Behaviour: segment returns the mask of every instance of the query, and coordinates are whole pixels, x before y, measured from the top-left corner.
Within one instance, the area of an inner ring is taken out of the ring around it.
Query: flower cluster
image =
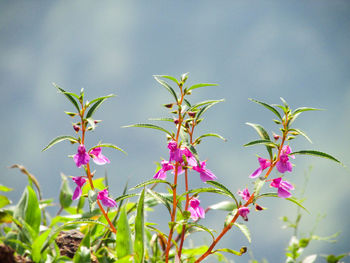
[[[155,179],[165,179],[167,175],[166,172],[171,170],[175,172],[176,166],[178,174],[183,173],[185,168],[191,168],[196,171],[200,174],[200,179],[204,182],[210,180],[214,180],[217,178],[210,170],[206,168],[206,162],[204,161],[198,163],[196,159],[189,149],[185,147],[178,147],[177,142],[172,140],[168,143],[169,155],[169,161],[163,160],[161,163],[161,169],[152,177]]]
[[[82,144],[80,145],[79,146],[77,152],[78,153],[73,156],[73,159],[77,167],[79,168],[83,165],[85,165],[89,163],[90,157],[92,157],[94,162],[99,165],[103,165],[107,163],[110,163],[109,159],[101,153],[101,147],[98,147],[94,148],[88,152],[86,152],[86,149],[84,145]]]

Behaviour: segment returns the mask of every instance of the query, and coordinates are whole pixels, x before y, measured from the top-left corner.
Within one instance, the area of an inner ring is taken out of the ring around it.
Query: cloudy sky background
[[[257,168],[256,154],[265,155],[264,147],[244,148],[243,144],[257,138],[255,131],[244,122],[262,123],[266,129],[277,132],[272,113],[247,100],[252,97],[269,103],[279,103],[279,97],[286,99],[292,107],[308,106],[325,109],[325,111],[305,113],[295,122],[295,126],[305,131],[313,141],[312,146],[303,138],[297,138],[291,145],[293,150],[314,149],[331,153],[349,166],[350,62],[350,3],[346,1],[147,1],[107,1],[100,3],[89,1],[0,1],[0,68],[1,154],[0,183],[17,189],[8,194],[16,203],[27,181],[22,174],[7,167],[15,163],[23,164],[39,179],[45,198],[58,198],[61,172],[76,176],[83,174],[67,156],[75,153],[76,147],[64,142],[45,152],[40,151],[51,139],[59,135],[72,134],[71,120],[63,111],[73,111],[72,105],[54,89],[51,83],[55,82],[65,89],[76,92],[84,88],[89,99],[113,93],[118,95],[105,103],[95,115],[102,123],[86,140],[91,147],[100,140],[116,144],[128,152],[128,157],[107,148],[104,152],[112,161],[107,167],[97,167],[97,175],[103,176],[106,169],[109,176],[111,196],[119,196],[127,180],[133,185],[152,177],[155,169],[154,162],[167,157],[166,141],[163,135],[157,131],[138,129],[124,129],[120,126],[146,121],[152,117],[166,116],[167,111],[160,106],[169,102],[171,96],[152,79],[153,74],[166,74],[178,77],[185,72],[189,72],[189,84],[203,82],[218,83],[219,87],[209,87],[197,91],[190,97],[191,101],[226,98],[224,102],[207,111],[207,118],[201,125],[200,132],[217,132],[228,138],[226,143],[210,137],[198,147],[201,159],[208,159],[208,167],[233,191],[252,185],[248,175]],[[298,156],[294,162],[295,166],[288,179],[301,189],[306,171],[312,166],[305,205],[311,214],[304,214],[301,231],[305,233],[311,229],[318,215],[326,215],[317,228],[316,235],[330,235],[341,230],[338,243],[332,244],[314,241],[306,253],[341,253],[350,251],[349,194],[350,171],[329,161],[310,157]],[[282,200],[262,200],[261,205],[268,207],[268,211],[251,213],[248,224],[252,233],[253,242],[250,246],[239,231],[235,230],[226,236],[220,246],[238,249],[243,245],[249,245],[257,259],[265,258],[272,262],[283,262],[284,249],[292,232],[282,229],[282,223],[278,218],[284,215],[294,216],[297,207]],[[214,229],[223,224],[218,215],[208,214],[204,222]],[[212,196],[202,195],[202,203],[205,207],[213,202]],[[203,186],[194,173],[192,186]],[[250,256],[246,255],[241,258],[234,258],[235,262],[247,262]],[[155,220],[166,211],[162,210],[149,219]]]

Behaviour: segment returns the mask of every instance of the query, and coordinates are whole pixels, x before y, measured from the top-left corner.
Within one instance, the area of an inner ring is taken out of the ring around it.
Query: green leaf
[[[247,239],[250,244],[251,242],[251,235],[249,230],[247,226],[243,224],[235,223],[233,224],[237,227],[238,227],[245,236]]]
[[[191,106],[187,111],[192,111],[197,109],[202,106],[206,105],[210,105],[215,104],[221,102],[225,101],[223,100],[225,99],[221,99],[219,100],[209,100],[203,101]]]
[[[305,258],[302,262],[303,263],[311,263],[315,262],[315,261],[317,258],[317,254],[312,254],[314,255],[310,255]]]
[[[62,181],[59,198],[60,204],[62,208],[68,208],[71,204],[73,200],[72,199],[73,194],[71,189],[68,183],[67,177],[63,174],[61,174]]]
[[[204,134],[200,136],[196,139],[196,141],[201,139],[205,137],[216,137],[224,141],[227,141],[225,138],[218,134],[214,133],[207,133],[209,134]]]
[[[312,108],[308,107],[301,107],[296,109],[295,109],[292,114],[293,115],[303,112],[308,111],[319,111],[323,109]]]
[[[336,162],[342,165],[344,165],[341,162],[332,156],[323,152],[312,150],[301,150],[303,151],[299,151],[291,153],[291,155],[299,154],[304,155],[310,155],[325,158]]]
[[[301,135],[305,138],[312,144],[312,142],[310,138],[302,131],[299,129],[290,129],[288,130],[296,133],[299,135]]]
[[[216,104],[220,102],[222,102],[225,100],[223,99],[219,100],[218,100],[211,103],[201,108],[197,114],[196,115],[196,121],[200,120],[199,119],[204,113],[205,112],[210,108]]]
[[[171,80],[177,84],[178,86],[179,84],[178,80],[174,77],[166,75],[155,75],[158,77],[165,78]]]
[[[157,200],[159,201],[157,202],[164,204],[164,205],[168,210],[170,215],[171,213],[171,206],[168,199],[166,197],[159,193],[151,190],[149,189],[147,189],[147,192]]]
[[[93,120],[90,116],[90,118],[87,118],[86,120],[90,125],[89,129],[94,130],[96,127],[96,123],[95,125],[94,118]]]
[[[206,181],[206,183],[211,185],[215,187],[220,189],[221,190],[234,200],[237,206],[238,206],[238,203],[233,193],[227,188],[223,185],[215,181],[211,181],[210,180]]]
[[[152,124],[132,124],[134,125],[123,126],[123,128],[136,127],[148,128],[155,129],[162,131],[166,133],[171,136],[172,136],[171,132],[170,132],[163,128]]]
[[[264,178],[259,177],[256,181],[255,179],[254,188],[254,192],[256,197],[260,192],[261,189],[264,185],[266,181],[266,179]]]
[[[95,148],[104,147],[112,148],[120,151],[127,155],[127,154],[124,150],[113,144],[105,143],[101,144],[100,144],[90,148],[88,151],[89,152]]]
[[[218,86],[218,84],[204,83],[199,83],[201,84],[196,84],[187,89],[187,91],[189,91],[199,88],[209,86]]]
[[[9,188],[3,185],[0,185],[0,191],[4,192],[8,192],[14,190],[11,188]]]
[[[0,195],[0,208],[1,208],[7,205],[11,204],[11,202],[6,196]]]
[[[265,140],[269,140],[270,142],[270,138],[267,132],[261,125],[247,122],[246,124],[254,128],[261,138],[261,139]],[[272,159],[272,149],[271,147],[266,145],[267,150],[270,156],[270,159]]]
[[[95,189],[102,190],[106,188],[105,184],[104,183],[104,178],[97,178],[99,179],[95,179],[93,180],[93,184],[95,188]],[[84,184],[84,186],[82,188],[82,195],[87,195],[90,189],[91,190],[92,190],[90,184]]]
[[[160,76],[154,75],[155,80],[159,83],[164,87],[171,93],[177,103],[178,99],[176,93],[174,90],[168,83],[158,77],[162,77]]]
[[[162,118],[149,118],[149,120],[154,121],[163,121],[172,122],[173,124],[174,120],[173,118],[168,118],[164,117]]]
[[[120,211],[120,215],[117,224],[118,233],[116,237],[116,250],[118,259],[120,259],[128,255],[132,254],[133,250],[132,245],[131,233],[128,221],[126,210],[126,206],[123,206]]]
[[[69,140],[71,142],[78,143],[79,141],[74,137],[66,135],[62,135],[64,136],[59,136],[53,139],[46,147],[41,150],[44,151],[48,149],[57,143],[58,143],[65,140]]]
[[[208,208],[211,210],[217,210],[232,211],[232,210],[237,208],[236,204],[233,202],[227,201],[224,201],[217,203],[209,206]]]
[[[95,208],[95,207],[97,199],[97,195],[98,195],[95,191],[91,190],[90,189],[88,193],[88,197],[90,212],[92,212]]]
[[[165,180],[157,179],[152,179],[147,181],[146,181],[135,186],[129,189],[130,190],[135,190],[135,189],[143,187],[147,185],[158,183],[165,183],[169,185],[170,187],[171,185],[171,183]]]
[[[213,240],[215,239],[215,238],[212,232],[215,230],[208,229],[208,228],[204,226],[193,222],[189,222],[187,225],[192,228],[194,227],[196,229],[201,229],[199,230],[204,231],[210,234]]]
[[[41,221],[41,212],[39,206],[39,202],[36,194],[32,187],[28,185],[23,193],[21,198],[15,208],[13,217],[18,220],[23,219],[25,223],[27,223],[31,228],[34,232],[33,231],[34,236],[31,237],[35,239],[39,232],[39,229]]]
[[[32,258],[34,262],[40,262],[40,259],[42,259],[42,248],[44,247],[44,243],[46,242],[49,235],[51,231],[51,229],[50,229],[48,230],[47,230],[36,238],[33,243],[32,246]]]
[[[264,140],[258,140],[252,141],[242,146],[248,147],[246,146],[251,146],[259,144],[263,144],[267,146],[277,148],[278,146],[274,143],[272,141],[263,139]]]
[[[92,117],[95,112],[100,106],[108,97],[107,95],[106,97],[98,98],[97,100],[91,107],[88,111],[86,115],[86,119],[88,119]],[[91,105],[91,102],[90,103]]]
[[[298,200],[292,197],[290,198],[284,198],[284,199],[289,201],[292,202],[297,205],[301,208],[305,210],[305,211],[309,213],[309,211],[302,205],[301,204]],[[256,200],[262,197],[274,197],[279,198],[277,193],[266,193],[262,194],[258,196],[257,196],[255,200]]]
[[[249,98],[250,101],[257,103],[263,106],[271,111],[281,120],[282,120],[282,118],[279,112],[272,106],[263,102],[253,99]]]
[[[134,262],[139,263],[143,263],[144,261],[144,203],[145,189],[143,189],[139,198],[137,206],[137,211],[135,221],[135,231],[134,250],[135,254],[134,255]]]
[[[99,101],[104,100],[108,98],[114,97],[117,96],[113,94],[109,94],[109,95],[101,97],[94,99],[87,104],[89,106],[90,106],[94,103]]]
[[[134,197],[139,195],[137,194],[126,194],[121,196],[120,196],[115,199],[116,202],[119,202],[128,198]]]
[[[65,95],[68,100],[74,105],[78,112],[80,112],[80,109],[78,103],[75,99],[76,97],[79,101],[79,97],[78,95],[73,93],[67,92],[58,86],[57,84],[53,83],[53,84],[61,93]]]

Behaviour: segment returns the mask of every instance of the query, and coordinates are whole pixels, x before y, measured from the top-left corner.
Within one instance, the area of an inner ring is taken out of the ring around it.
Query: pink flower
[[[204,218],[205,216],[205,212],[203,208],[198,205],[200,205],[200,201],[196,198],[192,198],[189,203],[190,205],[189,209],[188,210],[191,214],[191,218],[195,221],[199,219],[197,218]]]
[[[72,200],[76,200],[76,199],[80,198],[80,197],[82,193],[82,189],[81,189],[84,184],[86,181],[87,180],[83,177],[82,176],[78,177],[72,177],[72,179],[77,185],[77,186],[74,191],[74,193],[72,197]]]
[[[291,151],[289,145],[286,145],[282,148],[279,160],[276,165],[277,170],[281,173],[283,173],[287,171],[291,172],[292,170],[292,164],[289,160],[289,156],[290,157],[293,159],[295,158],[294,155],[290,155]]]
[[[108,196],[108,190],[106,189],[103,190],[98,193],[97,199],[100,200],[101,200],[102,204],[108,207],[116,207],[117,205],[114,199],[113,199],[109,197]]]
[[[260,167],[252,173],[249,177],[251,178],[255,178],[259,176],[260,176],[260,175],[264,169],[265,169],[271,165],[271,164],[270,160],[264,159],[265,158],[258,157],[258,162],[259,160]]]
[[[102,155],[101,151],[101,147],[97,147],[90,151],[90,154],[94,157],[92,157],[94,162],[99,165],[103,165],[107,163],[110,163],[109,159],[106,156]]]
[[[243,200],[247,201],[249,200],[251,196],[248,189],[246,188],[242,191],[238,191],[238,192],[237,194],[241,196]]]
[[[162,167],[153,177],[155,179],[165,179],[166,177],[166,172],[175,168],[174,167],[172,164],[167,161],[163,160],[161,163]]]
[[[202,162],[201,162],[200,166],[194,166],[193,169],[194,170],[200,173],[200,177],[203,182],[206,182],[208,180],[214,180],[218,178],[209,170],[205,168],[206,164],[206,162],[204,161]]]
[[[73,159],[79,169],[82,165],[85,165],[89,163],[90,157],[88,153],[86,151],[85,146],[81,144],[78,148],[77,155],[76,153],[73,157]]]
[[[170,150],[169,155],[170,155],[169,162],[175,161],[176,162],[183,162],[182,156],[182,152],[178,147],[177,142],[172,140],[168,144],[168,149]]]
[[[290,182],[285,181],[284,182],[280,176],[279,178],[273,179],[270,185],[271,186],[277,188],[278,188],[278,196],[282,198],[287,198],[291,197],[290,189],[291,190],[295,189],[294,188],[294,186],[289,183]]]
[[[247,215],[249,214],[250,210],[248,207],[241,206],[238,210],[239,213],[242,218],[246,221],[248,221],[248,219]]]
[[[194,167],[192,166],[197,166],[197,161],[196,159],[188,148],[184,148],[182,151],[183,153],[186,157],[188,165]]]

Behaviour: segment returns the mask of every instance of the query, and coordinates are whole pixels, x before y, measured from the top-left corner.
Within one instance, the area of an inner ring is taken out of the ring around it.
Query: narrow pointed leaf
[[[223,100],[225,99],[222,99],[218,100],[209,100],[203,101],[191,106],[188,110],[189,111],[194,111],[192,110],[197,109],[202,106],[207,105],[215,104],[221,102],[225,101]]]
[[[126,199],[133,197],[138,196],[138,194],[125,194],[121,196],[120,196],[115,199],[116,202],[120,202]]]
[[[178,99],[176,93],[172,87],[167,83],[163,80],[159,78],[161,76],[157,76],[155,75],[154,77],[157,82],[159,83],[169,91],[173,96],[176,102],[178,101]]]
[[[73,200],[72,199],[73,193],[68,183],[67,177],[65,175],[61,174],[62,181],[59,198],[60,204],[62,208],[69,208]]]
[[[306,155],[310,155],[325,158],[336,162],[342,165],[344,165],[341,162],[334,157],[326,153],[318,151],[312,150],[301,150],[303,151],[299,151],[291,153],[291,155],[297,154]]]
[[[150,184],[161,183],[165,183],[169,185],[170,187],[171,185],[171,183],[165,180],[157,179],[153,179],[149,180],[145,182],[141,183],[137,185],[132,188],[128,189],[131,190],[135,190],[135,189],[143,187]]]
[[[213,240],[215,239],[215,238],[212,232],[214,232],[214,230],[209,229],[206,227],[200,224],[194,223],[195,222],[190,222],[186,225],[188,225],[188,227],[194,227],[206,232],[210,234]]]
[[[207,133],[209,134],[204,134],[200,136],[196,139],[196,141],[201,139],[205,137],[216,137],[224,141],[227,141],[225,138],[218,134],[214,133]]]
[[[284,198],[284,199],[289,201],[297,205],[301,208],[305,210],[305,211],[309,213],[309,211],[296,199],[292,197],[290,198]],[[279,198],[277,193],[265,193],[260,195],[254,200],[256,200],[262,197],[272,197]]]
[[[76,263],[91,263],[90,241],[90,232],[89,230],[82,240],[78,249],[75,254],[73,258],[73,262]]]
[[[217,203],[209,206],[208,208],[211,210],[217,210],[232,211],[232,210],[237,208],[236,204],[234,202],[228,201],[224,201]]]
[[[101,99],[94,103],[88,111],[86,115],[86,119],[88,119],[92,117],[95,112],[100,106],[107,98],[102,98],[104,99]]]
[[[249,230],[247,226],[243,224],[235,223],[233,224],[237,227],[238,227],[245,236],[247,239],[250,244],[251,242],[251,235]]]
[[[218,188],[224,192],[234,200],[237,206],[238,206],[238,203],[233,193],[227,188],[223,185],[215,181],[209,181],[211,180],[207,181],[206,182],[206,183],[211,185],[217,188]]]
[[[191,104],[188,100],[184,98],[184,103],[190,108],[191,108]]]
[[[149,118],[149,120],[154,121],[163,121],[172,122],[173,124],[174,120],[173,118]]]
[[[190,91],[198,88],[210,86],[218,86],[218,84],[204,83],[199,83],[201,84],[196,84],[187,89],[187,91]]]
[[[165,78],[171,80],[177,84],[178,86],[179,84],[178,80],[174,77],[166,75],[157,75],[157,77]]]
[[[107,99],[108,98],[114,97],[117,96],[113,94],[109,94],[109,95],[101,97],[94,99],[88,103],[88,107],[89,106],[98,101]]]
[[[251,99],[251,101],[259,104],[263,106],[271,111],[281,120],[282,120],[282,118],[279,112],[272,106],[263,102],[253,99],[249,98],[250,101]]]
[[[159,193],[151,190],[149,189],[147,189],[147,192],[157,200],[158,200],[159,203],[161,203],[168,209],[169,213],[170,215],[171,213],[171,206],[168,199],[166,197]]]
[[[104,147],[112,148],[120,151],[127,155],[127,154],[124,150],[113,144],[105,143],[101,144],[100,144],[90,148],[88,151],[89,152],[93,149],[95,148]]]
[[[245,253],[247,249],[246,247],[242,247],[240,251],[236,251],[231,249],[226,248],[220,249],[215,250],[213,253],[221,252],[225,252],[230,253],[235,255],[240,256],[244,253]]]
[[[144,203],[145,189],[143,189],[139,198],[137,206],[137,211],[135,221],[135,232],[134,249],[135,253],[134,254],[134,262],[139,263],[143,263],[144,261]]]
[[[246,146],[251,146],[259,144],[263,144],[267,146],[274,147],[274,148],[279,146],[276,145],[276,144],[269,140],[254,140],[256,141],[252,141],[242,146],[248,147]]]
[[[5,206],[10,204],[11,202],[6,196],[0,195],[0,208],[1,208]]]
[[[8,192],[13,190],[13,189],[0,184],[0,191],[4,192]]]
[[[44,151],[48,149],[54,145],[62,141],[63,141],[67,140],[71,142],[78,143],[78,140],[74,137],[66,135],[62,135],[64,136],[59,136],[53,139],[47,146],[42,149],[42,151]]]
[[[123,128],[136,127],[148,128],[153,129],[159,130],[164,132],[171,136],[172,136],[171,132],[170,132],[167,130],[161,127],[151,124],[132,124],[134,125],[123,126]]]
[[[132,245],[131,231],[130,229],[128,220],[125,206],[124,205],[121,209],[119,218],[117,222],[117,225],[118,233],[116,237],[116,250],[118,259],[120,259],[128,255],[132,254],[133,250]]]
[[[61,93],[65,95],[68,100],[74,105],[78,112],[80,111],[80,109],[78,103],[75,99],[74,97],[79,98],[79,96],[73,93],[71,93],[67,92],[58,86],[57,84],[53,83],[53,84]]]
[[[32,245],[32,257],[34,262],[40,262],[41,257],[42,255],[42,251],[41,251],[51,231],[51,228],[43,233],[35,239]]]
[[[265,140],[269,140],[270,142],[270,138],[267,132],[261,125],[247,122],[246,124],[254,128],[261,138],[261,139]],[[272,149],[271,147],[266,145],[266,147],[271,159],[272,159]]]
[[[323,109],[312,108],[308,107],[300,107],[293,111],[292,115],[294,115],[302,112],[309,111],[319,111]]]
[[[301,135],[306,139],[312,144],[312,142],[310,138],[302,131],[299,129],[290,129],[290,131],[293,131],[299,134],[300,135]]]

